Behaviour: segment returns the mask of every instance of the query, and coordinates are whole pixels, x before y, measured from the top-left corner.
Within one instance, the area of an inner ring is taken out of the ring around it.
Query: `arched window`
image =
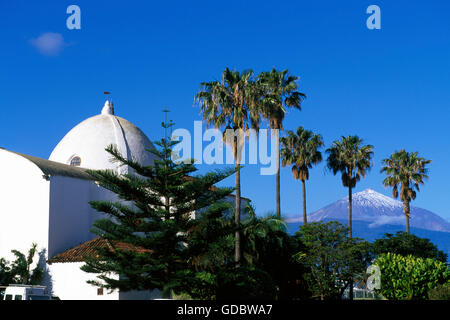
[[[81,164],[81,158],[77,156],[75,156],[71,159],[70,164],[70,166],[79,167]]]

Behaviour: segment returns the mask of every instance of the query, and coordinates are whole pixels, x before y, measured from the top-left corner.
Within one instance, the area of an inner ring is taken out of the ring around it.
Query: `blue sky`
[[[163,108],[169,108],[177,127],[193,130],[193,120],[200,120],[199,109],[193,106],[193,99],[201,81],[217,80],[225,67],[240,70],[251,68],[256,72],[288,68],[292,74],[300,76],[300,90],[308,95],[301,111],[290,111],[284,124],[286,129],[294,129],[300,125],[322,134],[327,146],[342,135],[357,134],[375,147],[374,167],[368,176],[357,185],[356,192],[369,187],[389,196],[391,191],[381,185],[380,161],[402,147],[433,160],[428,181],[413,204],[433,211],[449,219],[450,209],[448,204],[450,175],[449,164],[450,39],[449,1],[184,1],[174,2],[152,1],[0,1],[0,120],[0,146],[7,149],[47,158],[60,139],[74,126],[86,118],[99,113],[104,102],[103,91],[112,91],[117,114],[135,123],[154,141],[164,134],[160,126]],[[326,171],[322,163],[312,171],[307,187],[309,213],[347,195],[339,178]],[[259,166],[249,165],[242,170],[242,195],[252,199],[259,214],[275,209],[275,176],[259,176]],[[285,215],[300,214],[301,184],[293,179],[289,167],[282,170],[282,210]],[[381,7],[381,30],[367,30],[365,9],[373,3]],[[66,7],[76,3],[81,9],[81,30],[67,30],[66,25]],[[56,34],[56,51],[43,53],[36,49],[36,39],[46,33]],[[235,178],[231,177],[222,184],[233,185]],[[202,172],[211,168],[201,167]]]

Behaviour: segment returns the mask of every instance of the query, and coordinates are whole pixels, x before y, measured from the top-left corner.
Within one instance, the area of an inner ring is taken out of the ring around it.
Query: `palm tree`
[[[349,201],[349,214],[348,219],[349,233],[349,237],[352,238],[352,190],[360,179],[365,177],[366,173],[372,167],[373,145],[363,145],[363,140],[356,136],[342,136],[340,140],[334,141],[331,147],[325,151],[328,153],[327,166],[333,173],[335,175],[340,171],[343,186],[348,187]]]
[[[199,103],[203,117],[208,127],[212,126],[219,128],[238,130],[239,136],[234,136],[232,141],[226,141],[232,148],[236,171],[235,178],[236,195],[235,200],[235,223],[236,227],[235,240],[235,261],[238,266],[241,259],[241,242],[239,228],[240,224],[241,202],[240,171],[240,163],[241,153],[244,142],[244,138],[243,134],[248,130],[250,124],[253,129],[258,129],[259,119],[259,114],[255,107],[255,82],[253,79],[253,72],[249,70],[241,73],[237,71],[231,71],[227,68],[223,71],[221,81],[205,82],[201,83],[202,89],[196,94],[196,101]]]
[[[323,140],[321,135],[312,133],[312,131],[306,130],[301,126],[297,128],[297,132],[287,131],[287,136],[280,139],[282,147],[281,152],[282,164],[283,166],[292,165],[292,173],[295,179],[301,180],[302,184],[303,204],[303,221],[305,225],[307,222],[306,197],[306,180],[309,180],[309,169],[322,161],[322,154],[318,149],[324,145]]]
[[[256,215],[255,208],[249,204],[245,209],[246,211],[246,217],[242,224],[242,229],[245,240],[242,247],[243,253],[243,259],[250,265],[257,265],[259,260],[263,260],[269,250],[273,253],[275,248],[283,248],[283,235],[285,235],[287,231],[287,223],[281,219],[279,219],[274,215],[269,214],[265,217],[259,217]]]
[[[418,156],[418,152],[413,152],[409,153],[403,149],[395,152],[388,158],[383,160],[382,162],[384,166],[381,170],[381,173],[385,173],[387,176],[383,181],[383,185],[386,187],[393,187],[392,198],[400,198],[403,203],[403,210],[406,220],[406,231],[409,235],[410,230],[409,226],[410,210],[410,201],[416,199],[416,191],[420,191],[418,186],[423,184],[424,180],[428,178],[426,165],[430,164],[433,160],[427,160]]]
[[[298,87],[297,83],[298,77],[289,75],[288,70],[278,71],[274,68],[269,72],[262,72],[258,77],[258,86],[261,91],[262,99],[256,107],[265,119],[269,120],[269,127],[274,130],[276,140],[277,160],[276,185],[276,213],[278,218],[281,218],[280,187],[280,163],[279,136],[279,130],[283,130],[283,122],[286,112],[286,107],[301,109],[301,102],[305,99],[306,95],[297,91]]]
[[[31,270],[35,255],[39,254],[37,248],[37,244],[34,242],[28,252],[27,256],[21,252],[17,250],[13,250],[11,251],[16,258],[12,263],[11,269],[10,271],[14,279],[14,283],[29,285],[36,285],[40,283],[44,275],[44,271],[38,262],[33,270]]]

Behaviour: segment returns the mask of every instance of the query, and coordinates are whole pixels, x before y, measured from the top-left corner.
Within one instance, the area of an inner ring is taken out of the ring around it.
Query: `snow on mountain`
[[[371,189],[366,189],[364,191],[352,194],[352,201],[353,205],[352,216],[354,221],[362,221],[369,222],[369,227],[378,227],[384,225],[405,225],[405,217],[403,213],[403,209],[402,202],[383,195]],[[411,211],[410,226],[417,228],[438,231],[450,232],[450,223],[432,212],[418,207],[411,206]],[[314,212],[308,216],[308,221],[317,221],[334,219],[343,220],[348,219],[348,196]]]

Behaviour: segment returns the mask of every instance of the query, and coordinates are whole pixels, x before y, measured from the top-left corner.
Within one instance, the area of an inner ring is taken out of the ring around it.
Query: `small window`
[[[22,300],[22,295],[15,295],[14,300]]]
[[[99,296],[103,295],[103,288],[98,288],[97,291],[97,295]]]
[[[81,164],[81,158],[77,156],[76,156],[72,158],[70,162],[70,166],[79,167]]]
[[[14,297],[10,294],[8,294],[5,296],[5,300],[12,300],[13,298]]]

